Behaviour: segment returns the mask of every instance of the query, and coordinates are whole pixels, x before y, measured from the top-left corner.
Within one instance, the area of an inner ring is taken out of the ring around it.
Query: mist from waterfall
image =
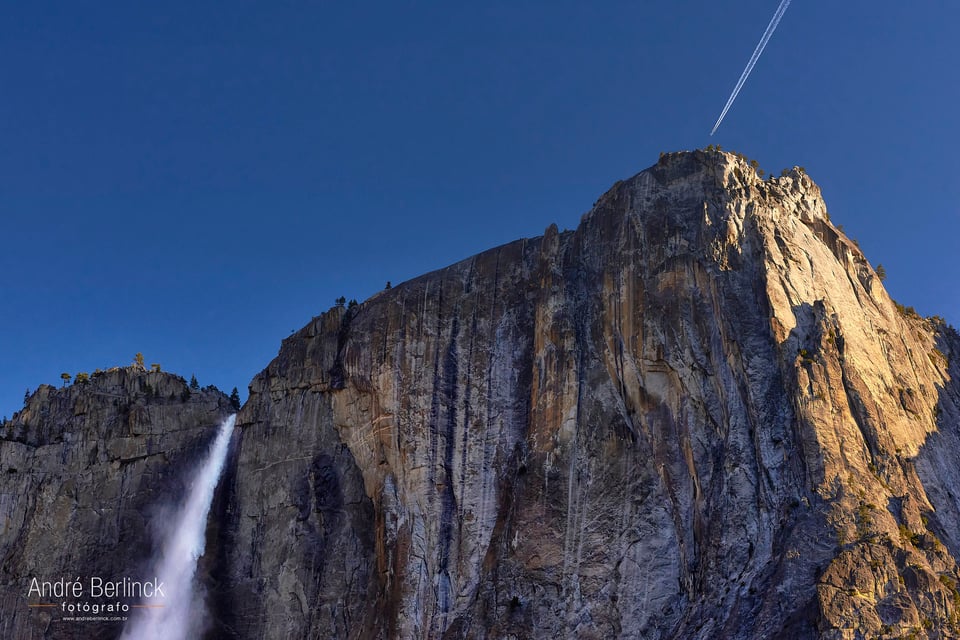
[[[170,524],[159,556],[155,561],[155,576],[163,585],[164,597],[155,597],[144,603],[124,628],[121,640],[183,640],[194,637],[202,630],[194,626],[202,622],[205,611],[201,600],[195,593],[195,576],[198,560],[204,554],[207,519],[214,493],[224,465],[235,423],[235,415],[231,415],[223,422],[206,458],[193,479],[186,500]]]

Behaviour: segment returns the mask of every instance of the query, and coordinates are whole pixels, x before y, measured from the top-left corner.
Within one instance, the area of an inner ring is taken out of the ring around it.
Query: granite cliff
[[[221,419],[233,411],[227,396],[213,388],[191,390],[181,377],[131,366],[94,374],[86,381],[62,388],[43,385],[26,400],[25,405],[0,432],[0,638],[21,640],[109,638],[118,635],[122,625],[115,622],[65,623],[61,609],[34,609],[27,607],[30,580],[87,579],[92,575],[110,580],[145,572],[152,552],[158,543],[151,520],[162,515],[159,509],[170,503],[170,496],[182,495],[187,472],[203,454]]]
[[[334,308],[284,341],[278,357],[252,381],[250,398],[238,417],[242,432],[224,532],[232,628],[242,637],[623,638],[808,638],[957,637],[960,492],[960,339],[947,328],[900,311],[857,246],[831,224],[818,187],[799,169],[766,181],[734,154],[701,151],[664,155],[655,166],[609,189],[572,233],[549,227],[543,236],[502,246],[379,294],[353,309]]]
[[[215,636],[242,638],[697,638],[960,638],[960,464],[960,337],[943,323],[918,317],[893,302],[859,248],[831,223],[818,188],[800,168],[764,181],[741,157],[715,150],[665,154],[655,166],[613,186],[569,233],[550,226],[542,237],[512,242],[380,293],[355,307],[330,309],[283,342],[278,356],[253,381],[210,526],[206,575],[214,601]],[[61,527],[55,518],[66,506],[25,519],[26,494],[44,489],[24,482],[17,451],[33,451],[17,426],[0,445],[6,527],[0,541],[6,586],[28,571],[19,539]],[[192,444],[212,433],[201,428],[171,447],[164,460],[136,455],[124,482],[143,487],[146,474],[186,463]],[[94,424],[53,424],[71,438],[109,452],[109,437]],[[95,460],[78,444],[63,445],[81,473]],[[181,410],[171,405],[168,422],[157,422],[155,437],[168,433]],[[199,423],[210,427],[223,406],[212,401]],[[8,629],[37,628],[22,610]],[[107,536],[111,527],[94,521],[85,530]],[[102,491],[98,499],[118,505],[118,492]],[[69,572],[79,557],[53,559]]]

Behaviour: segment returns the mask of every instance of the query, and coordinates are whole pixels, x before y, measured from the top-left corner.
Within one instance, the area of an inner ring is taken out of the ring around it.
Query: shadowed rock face
[[[110,638],[120,634],[121,623],[99,622],[74,623],[62,621],[63,611],[27,607],[39,599],[27,597],[31,581],[81,580],[88,594],[90,577],[106,580],[147,579],[150,558],[157,542],[151,520],[162,517],[162,507],[184,493],[190,470],[205,451],[221,419],[231,412],[228,397],[213,388],[190,391],[182,378],[166,373],[146,372],[135,366],[94,374],[89,381],[58,389],[44,384],[0,432],[0,637],[20,640]]]
[[[283,342],[279,355],[252,383],[250,399],[238,418],[243,434],[224,504],[222,626],[238,637],[625,638],[814,638],[948,637],[957,633],[960,532],[960,396],[960,338],[945,327],[899,312],[859,249],[830,223],[818,188],[800,170],[766,181],[731,153],[697,152],[664,155],[657,165],[615,186],[586,214],[577,230],[513,242],[379,294],[353,309],[334,308]]]

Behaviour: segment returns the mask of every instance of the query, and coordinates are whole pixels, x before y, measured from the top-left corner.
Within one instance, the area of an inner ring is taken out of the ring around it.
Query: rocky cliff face
[[[859,249],[830,223],[818,187],[800,170],[765,181],[734,154],[698,151],[664,155],[655,166],[612,187],[571,233],[550,226],[542,237],[510,243],[381,293],[354,308],[333,308],[284,341],[278,356],[254,381],[208,528],[208,553],[202,568],[214,605],[214,638],[606,638],[693,639],[960,637],[960,578],[960,336],[940,323],[921,319],[893,303]],[[221,393],[185,395],[182,379],[123,369],[66,389],[41,388],[0,439],[0,637],[53,638],[94,630],[57,627],[48,615],[23,609],[23,579],[35,571],[125,571],[147,556],[149,506],[167,501],[229,408]]]
[[[945,327],[899,311],[859,249],[830,223],[818,188],[801,170],[765,181],[733,154],[699,151],[664,155],[656,166],[614,186],[584,217],[577,230],[511,243],[386,291],[351,309],[332,309],[283,342],[279,355],[252,383],[250,399],[238,418],[243,433],[224,500],[222,630],[237,637],[606,638],[829,638],[956,637],[960,602],[956,559],[960,550],[960,338]]]
[[[86,382],[59,389],[45,385],[40,387],[0,433],[0,637],[21,640],[48,638],[110,638],[119,634],[121,623],[101,622],[67,623],[60,608],[42,609],[27,607],[39,599],[27,598],[30,581],[87,580],[93,575],[111,581],[127,576],[142,579],[156,542],[150,523],[170,501],[170,496],[182,495],[188,474],[216,431],[217,423],[232,411],[228,398],[216,389],[191,390],[180,377],[127,366],[94,375]]]

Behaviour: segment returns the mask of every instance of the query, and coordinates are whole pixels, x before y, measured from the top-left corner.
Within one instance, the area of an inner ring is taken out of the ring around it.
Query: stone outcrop
[[[818,188],[801,169],[766,181],[735,154],[699,151],[666,155],[652,168],[613,186],[584,217],[577,230],[513,242],[383,292],[353,308],[333,308],[284,341],[278,356],[250,385],[250,399],[239,415],[242,437],[224,499],[222,627],[239,637],[496,638],[815,638],[956,637],[958,626],[960,395],[957,333],[897,308],[857,246],[831,224]]]
[[[141,579],[157,542],[151,523],[173,496],[182,495],[191,469],[204,453],[221,419],[233,411],[227,396],[212,387],[194,391],[178,376],[128,367],[95,374],[87,381],[60,388],[44,385],[35,391],[21,410],[0,431],[0,637],[20,640],[116,637],[122,625],[109,622],[64,623],[62,610],[29,608],[38,598],[27,599],[31,578],[50,581],[81,579],[86,585],[93,576],[106,580]]]

